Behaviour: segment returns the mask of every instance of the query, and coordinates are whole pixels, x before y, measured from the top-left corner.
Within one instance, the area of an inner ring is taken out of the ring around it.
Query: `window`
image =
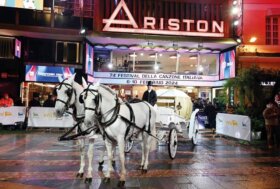
[[[279,19],[280,21],[279,17],[271,16],[270,17],[266,17],[266,44],[269,45],[278,45],[279,43],[279,36],[278,32],[279,24]]]
[[[56,62],[71,63],[79,63],[79,43],[73,42],[69,42],[57,41],[56,44]]]

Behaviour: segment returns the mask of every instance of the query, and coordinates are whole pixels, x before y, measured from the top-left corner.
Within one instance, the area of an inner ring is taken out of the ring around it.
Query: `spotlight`
[[[159,70],[159,66],[157,65],[155,65],[154,68],[154,70],[157,70],[155,71]]]
[[[237,14],[238,13],[238,9],[239,8],[235,7],[233,8],[232,9],[232,14]]]
[[[81,27],[80,34],[82,34],[82,35],[86,33],[86,29],[82,28]]]
[[[240,43],[242,42],[241,38],[237,38],[236,40],[239,44]]]
[[[111,63],[109,63],[108,66],[109,69],[112,69],[113,68],[113,64]]]
[[[234,0],[233,3],[233,5],[237,5],[237,0]]]
[[[251,43],[252,43],[256,42],[257,38],[255,37],[251,37],[249,41]]]
[[[235,20],[233,24],[236,26],[240,23],[239,22],[238,20]]]

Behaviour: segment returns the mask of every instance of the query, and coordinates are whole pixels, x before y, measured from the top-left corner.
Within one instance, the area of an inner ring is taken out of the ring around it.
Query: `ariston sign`
[[[191,36],[214,37],[224,37],[224,21],[212,21],[210,28],[210,23],[206,20],[200,20],[182,19],[182,20],[174,18],[169,18],[168,21],[168,27],[167,25],[168,30],[164,29],[165,25],[164,18],[160,18],[158,21],[155,17],[144,17],[144,27],[139,29],[139,27],[130,11],[127,6],[124,0],[120,0],[120,1],[116,8],[112,14],[109,19],[103,19],[104,26],[103,31],[113,32],[136,33],[150,34],[169,35]],[[123,15],[124,13],[128,16],[128,20],[120,20],[116,19],[117,15],[123,8]],[[129,25],[133,28],[127,28],[111,27],[112,24],[125,25]],[[183,23],[187,26],[185,31],[181,31],[181,23]],[[191,31],[191,26],[196,26],[195,31]],[[160,27],[156,27],[157,24]]]

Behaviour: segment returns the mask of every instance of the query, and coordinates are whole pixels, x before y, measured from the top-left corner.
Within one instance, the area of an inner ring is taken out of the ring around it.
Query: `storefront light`
[[[164,55],[161,53],[158,55],[161,57]]]
[[[159,70],[159,66],[157,65],[154,66],[155,71]]]
[[[198,69],[199,72],[202,72],[204,70],[202,65],[200,65]]]
[[[220,50],[214,50],[211,52],[215,54],[220,53]]]
[[[256,42],[257,38],[255,37],[251,37],[249,41],[251,43],[252,43]]]
[[[144,56],[144,53],[140,53],[141,56]]]
[[[158,52],[163,51],[166,49],[163,47],[155,47],[153,50]]]
[[[232,14],[236,15],[237,13],[238,15],[238,8],[237,7],[233,7],[232,10]]]
[[[203,53],[210,53],[212,51],[209,49],[202,49],[198,52]]]
[[[188,49],[183,47],[181,48],[180,48],[176,51],[181,53],[185,52],[188,52],[190,50]]]
[[[199,51],[196,49],[191,49],[189,52],[194,53]]]
[[[108,66],[109,69],[113,69],[113,64],[111,63],[109,63]]]
[[[238,20],[235,20],[233,24],[236,26],[240,23],[239,22]]]
[[[234,0],[233,3],[233,5],[237,5],[237,0]]]

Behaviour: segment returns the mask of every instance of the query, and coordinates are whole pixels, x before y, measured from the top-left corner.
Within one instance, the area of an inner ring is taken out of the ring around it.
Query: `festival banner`
[[[28,123],[28,127],[41,127],[63,128],[68,128],[73,127],[73,119],[71,115],[66,113],[60,118],[57,118],[55,114],[55,110],[54,108],[38,107],[31,107],[29,111]]]
[[[160,73],[156,74],[148,73],[137,73],[115,72],[94,72],[94,82],[98,82],[106,84],[113,84],[136,85],[147,85],[147,81],[152,81],[153,86],[154,85],[163,86],[175,86],[173,85],[180,86],[221,86],[225,83],[220,81],[219,80],[219,76],[217,75],[213,76],[197,75],[172,74],[166,74]]]
[[[218,113],[216,117],[216,133],[232,137],[238,139],[249,141],[251,140],[251,121],[249,117],[247,116],[231,114]]]
[[[25,107],[21,107],[14,106],[10,107],[6,107],[0,108],[0,123],[3,125],[13,125],[17,122],[24,122],[26,113],[26,109]]]

